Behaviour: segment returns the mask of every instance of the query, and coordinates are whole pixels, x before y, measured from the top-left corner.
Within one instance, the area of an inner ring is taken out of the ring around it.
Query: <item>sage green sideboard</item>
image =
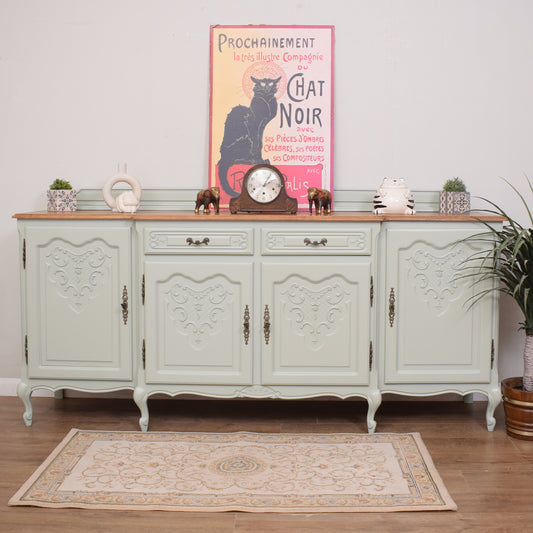
[[[142,210],[130,215],[87,209],[71,213],[38,212],[17,214],[20,243],[22,318],[22,376],[17,391],[25,406],[24,422],[32,425],[31,393],[37,388],[99,392],[131,390],[141,413],[140,428],[147,431],[149,421],[148,398],[158,392],[170,395],[192,394],[217,398],[261,398],[362,397],[368,402],[367,425],[369,433],[376,429],[375,415],[384,393],[427,396],[453,392],[464,396],[479,392],[488,398],[486,421],[488,430],[495,428],[494,410],[500,401],[497,361],[498,302],[496,292],[469,308],[468,300],[476,290],[460,274],[462,262],[477,249],[459,240],[483,229],[476,217],[425,213],[409,216],[380,216],[365,212],[336,211],[332,216],[290,215],[195,215],[189,210]],[[492,224],[501,224],[501,218],[483,217]]]

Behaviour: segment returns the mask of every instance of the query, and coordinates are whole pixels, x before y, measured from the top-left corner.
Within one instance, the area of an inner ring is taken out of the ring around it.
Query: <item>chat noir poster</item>
[[[307,187],[318,187],[333,191],[333,74],[334,28],[330,26],[211,26],[210,55],[211,65],[209,186],[219,186],[221,191],[220,206],[227,206],[230,199],[240,193],[244,174],[252,166],[266,162],[275,166],[283,173],[287,194],[298,199],[299,208],[307,207]]]

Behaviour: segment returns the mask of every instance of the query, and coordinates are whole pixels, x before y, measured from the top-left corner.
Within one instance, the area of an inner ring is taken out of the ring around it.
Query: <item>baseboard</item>
[[[0,378],[0,396],[16,396],[16,389],[18,384],[20,380],[17,378]],[[37,397],[53,397],[53,392],[45,389],[40,389],[33,392],[32,396]]]

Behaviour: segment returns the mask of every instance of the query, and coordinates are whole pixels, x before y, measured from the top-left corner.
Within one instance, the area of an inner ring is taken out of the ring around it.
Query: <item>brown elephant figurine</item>
[[[331,213],[331,205],[332,199],[331,194],[328,190],[312,187],[308,189],[309,212],[312,213],[312,208],[313,202],[315,206],[315,210],[317,215],[326,214],[326,215]]]
[[[195,213],[199,214],[200,207],[203,206],[204,210],[203,211],[205,215],[210,213],[209,205],[212,204],[215,210],[216,214],[219,214],[219,209],[220,191],[219,187],[213,187],[206,189],[204,189],[198,192],[197,197],[195,209]]]

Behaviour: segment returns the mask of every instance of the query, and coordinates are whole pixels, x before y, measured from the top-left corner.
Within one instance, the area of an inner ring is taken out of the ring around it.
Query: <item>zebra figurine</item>
[[[374,196],[373,205],[375,214],[400,214],[411,215],[416,213],[414,206],[415,202],[412,194],[406,185],[403,178],[384,178],[383,182]]]

